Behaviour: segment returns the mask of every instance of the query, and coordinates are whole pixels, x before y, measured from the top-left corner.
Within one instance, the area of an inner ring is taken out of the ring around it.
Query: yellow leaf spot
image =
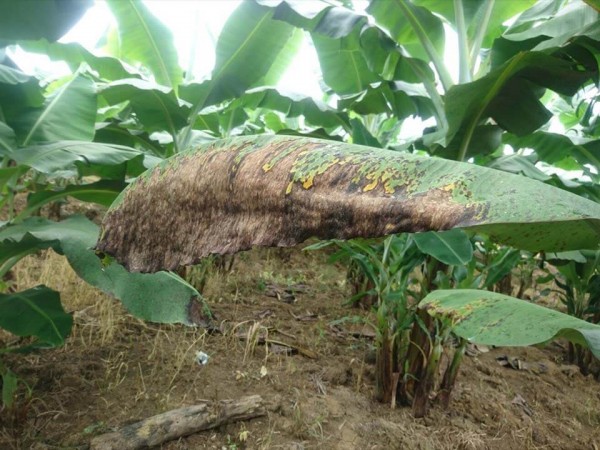
[[[313,186],[314,176],[310,176],[310,177],[306,179],[303,183],[303,187],[304,189],[308,189],[312,187]]]
[[[293,181],[289,183],[286,189],[286,195],[288,195],[292,192],[293,182]]]
[[[264,172],[267,172],[271,170],[273,166],[269,163],[267,163],[263,165],[262,168]]]
[[[454,182],[442,187],[442,190],[447,191],[451,191],[455,189],[456,188],[456,184]]]
[[[378,185],[378,181],[376,178],[374,181],[367,185],[363,188],[363,192],[367,192],[372,190]]]
[[[393,194],[395,191],[392,187],[387,184],[385,186],[384,184],[384,189],[385,193],[389,194]]]

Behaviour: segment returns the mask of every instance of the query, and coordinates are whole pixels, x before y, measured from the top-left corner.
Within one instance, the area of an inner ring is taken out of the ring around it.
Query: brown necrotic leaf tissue
[[[557,218],[579,224],[580,241],[597,235],[600,214],[598,205],[577,197],[561,210],[547,210],[541,215],[518,204],[541,201],[553,188],[525,178],[467,164],[323,140],[283,136],[250,136],[219,141],[176,155],[140,177],[123,192],[105,216],[97,249],[112,256],[131,271],[151,272],[174,269],[191,264],[208,255],[233,253],[257,246],[292,246],[314,237],[322,239],[384,236],[393,233],[477,227],[508,243],[531,241],[530,247],[566,248],[575,244],[561,242],[565,233],[538,242],[524,235]],[[584,225],[581,217],[596,220]],[[596,210],[587,212],[588,203],[595,206]]]

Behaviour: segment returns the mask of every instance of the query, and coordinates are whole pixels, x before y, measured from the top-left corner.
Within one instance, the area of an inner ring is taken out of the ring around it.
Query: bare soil
[[[75,327],[66,347],[30,355],[8,355],[3,361],[34,389],[29,400],[23,388],[15,411],[0,413],[0,449],[86,448],[91,437],[171,409],[194,404],[200,399],[219,400],[259,394],[269,403],[269,416],[193,435],[163,445],[164,449],[382,449],[598,449],[600,444],[600,384],[581,375],[577,368],[563,364],[565,349],[560,343],[542,348],[471,348],[462,366],[449,410],[434,406],[426,418],[414,419],[407,408],[393,409],[374,400],[373,330],[355,318],[369,318],[368,312],[342,305],[348,296],[344,268],[328,264],[325,253],[262,249],[237,255],[231,273],[211,273],[204,293],[216,316],[219,333],[177,325],[147,324],[128,315],[118,302],[81,283],[62,258],[50,252],[23,260],[12,273],[19,290],[41,283],[62,291],[64,307],[75,315]],[[198,350],[210,355],[204,367],[195,361]],[[266,346],[260,343],[266,338],[290,345]],[[12,338],[1,334],[0,341]]]

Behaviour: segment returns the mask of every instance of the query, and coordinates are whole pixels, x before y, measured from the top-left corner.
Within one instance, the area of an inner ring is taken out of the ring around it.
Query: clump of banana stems
[[[446,268],[443,264],[419,251],[409,235],[392,235],[382,242],[361,240],[345,241],[333,241],[341,249],[331,257],[333,261],[344,259],[350,265],[351,285],[354,289],[352,302],[373,298],[376,315],[376,398],[381,402],[396,406],[411,406],[416,417],[423,417],[427,412],[432,398],[437,398],[443,407],[448,406],[466,343],[460,339],[455,349],[450,334],[450,328],[417,308],[419,302],[433,287],[437,272]],[[413,273],[420,267],[421,279],[416,290],[412,289]],[[329,243],[320,243],[310,248],[321,248]]]

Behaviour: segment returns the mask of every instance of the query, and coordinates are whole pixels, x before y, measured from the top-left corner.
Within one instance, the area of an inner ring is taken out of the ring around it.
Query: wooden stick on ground
[[[124,427],[114,432],[107,433],[93,438],[90,444],[90,450],[132,450],[159,445],[165,442],[181,437],[236,421],[247,420],[266,415],[266,410],[262,397],[255,395],[235,400],[225,400],[217,402],[206,401],[203,403],[188,407],[172,410]]]

